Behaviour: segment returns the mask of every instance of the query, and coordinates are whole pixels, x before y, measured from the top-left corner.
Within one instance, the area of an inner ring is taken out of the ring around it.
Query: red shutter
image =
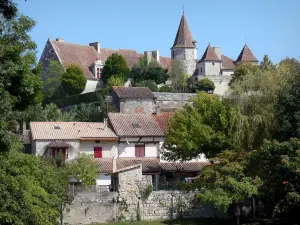
[[[145,146],[140,146],[140,157],[145,157]]]
[[[140,157],[139,154],[139,146],[135,146],[135,155],[136,157]]]
[[[136,145],[135,148],[135,156],[138,157],[144,157],[145,155],[145,146],[143,145]]]
[[[94,147],[94,158],[102,158],[102,147]]]

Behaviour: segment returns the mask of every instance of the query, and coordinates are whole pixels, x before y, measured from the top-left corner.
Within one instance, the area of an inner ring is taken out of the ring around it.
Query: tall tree
[[[1,14],[7,19],[11,19],[16,16],[18,10],[17,9],[16,4],[12,1],[14,0],[1,0],[0,5],[0,14]]]
[[[188,76],[185,72],[184,66],[182,62],[178,60],[172,60],[171,64],[170,77],[170,81],[171,79],[173,89],[177,92],[185,92],[187,84],[186,82],[188,78]]]
[[[235,68],[234,73],[231,80],[229,84],[231,86],[237,81],[242,81],[245,76],[245,75],[250,74],[254,74],[259,71],[259,66],[255,65],[251,63],[241,63]]]
[[[152,59],[149,63],[147,60],[145,56],[143,58],[142,56],[138,63],[134,65],[134,66],[129,74],[129,77],[134,79],[135,83],[139,83],[146,80],[151,80],[158,84],[164,83],[167,79],[168,78],[167,71],[167,70],[162,68],[160,64],[154,59]]]
[[[230,136],[231,130],[230,126],[232,114],[235,113],[233,109],[227,107],[219,97],[205,93],[198,93],[196,97],[193,100],[193,106],[185,105],[182,110],[178,110],[170,120],[166,137],[165,147],[167,150],[162,154],[169,160],[188,160],[197,157],[202,153],[207,157],[213,157],[222,151],[231,147],[231,141]]]
[[[102,80],[103,80],[105,84],[111,76],[117,74],[123,77],[124,80],[126,80],[128,76],[129,70],[127,63],[125,59],[121,54],[117,53],[113,53],[112,55],[108,57],[103,68],[102,75]]]
[[[263,61],[261,61],[260,65],[260,69],[263,70],[268,70],[275,69],[275,66],[269,58],[268,55],[264,55]]]
[[[63,73],[61,83],[64,93],[66,93],[68,95],[73,95],[82,93],[82,92],[85,88],[87,80],[82,69],[77,65],[70,65],[66,70],[66,71],[67,72]]]

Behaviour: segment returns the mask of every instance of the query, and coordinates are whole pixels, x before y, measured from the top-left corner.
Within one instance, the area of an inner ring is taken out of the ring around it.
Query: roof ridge
[[[206,61],[204,60],[213,61],[223,61],[221,60],[217,57],[217,56],[215,52],[210,44],[211,43],[209,43],[204,53],[203,54],[203,55],[200,60],[201,61]]]
[[[235,62],[258,62],[258,60],[252,52],[246,43],[245,44],[240,53],[238,57]]]

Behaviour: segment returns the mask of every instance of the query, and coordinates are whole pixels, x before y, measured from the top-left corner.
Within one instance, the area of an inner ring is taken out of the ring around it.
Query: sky
[[[62,38],[67,42],[87,45],[92,42],[100,42],[102,48],[121,49],[134,49],[138,52],[142,53],[147,50],[159,50],[161,56],[170,57],[170,48],[173,44],[182,14],[184,10],[193,38],[197,41],[198,53],[200,59],[209,42],[213,46],[220,46],[223,54],[235,60],[246,42],[256,57],[261,61],[264,55],[268,54],[269,58],[276,63],[287,57],[293,57],[299,59],[300,55],[300,0],[185,0],[153,0],[149,1],[141,0],[28,0],[16,0],[20,12],[30,17],[36,21],[36,25],[31,32],[32,39],[37,43],[38,60],[48,39]]]

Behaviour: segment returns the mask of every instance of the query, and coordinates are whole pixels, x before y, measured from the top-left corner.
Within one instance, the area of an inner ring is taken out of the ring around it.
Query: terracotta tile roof
[[[243,48],[236,61],[237,62],[258,62],[258,60],[254,55],[250,49],[247,45],[246,43]]]
[[[233,60],[230,58],[224,55],[221,56],[222,62],[222,69],[227,69],[234,70],[236,66],[234,64],[234,60]]]
[[[109,127],[105,128],[103,123],[83,122],[30,122],[30,128],[33,140],[59,140],[78,139],[91,138],[116,140],[118,138],[113,131]]]
[[[120,99],[155,99],[155,96],[152,92],[148,87],[130,87],[114,86],[113,89],[113,91],[117,94]]]
[[[184,14],[183,13],[180,23],[176,36],[174,43],[172,47],[173,48],[179,47],[183,47],[194,48],[195,46],[193,38],[188,25],[187,20]]]
[[[100,53],[97,52],[94,47],[86,45],[82,45],[65,42],[50,40],[51,43],[65,67],[69,66],[71,64],[76,64],[80,66],[86,74],[87,79],[92,80],[97,80],[89,68],[98,58],[104,63],[111,54],[115,53],[120,53],[126,59],[128,67],[131,68],[139,61],[143,55],[135,51],[137,50],[123,49],[116,50],[105,48],[101,48]],[[170,68],[170,63],[171,59],[166,57],[160,57],[160,62],[162,67],[166,69]]]
[[[113,113],[109,113],[108,115],[108,119],[114,131],[116,132],[117,136],[124,137],[139,137],[146,136],[144,137],[155,136],[164,136],[163,130],[162,130],[156,122],[152,114],[133,114]]]
[[[143,173],[164,172],[199,172],[205,166],[210,164],[207,162],[185,162],[181,163],[177,162],[160,162],[158,158],[145,157],[143,158],[118,158],[116,163],[117,165],[117,171],[137,165],[142,164],[142,171]],[[99,171],[106,173],[113,173],[113,159],[111,158],[104,158],[100,159],[95,159],[99,164]]]
[[[168,112],[164,113],[161,113],[157,115],[153,115],[160,128],[162,129],[165,134],[167,131],[168,126],[167,126],[170,119],[174,114],[173,112]]]
[[[213,49],[210,44],[209,44],[204,53],[201,59],[199,60],[202,61],[220,61],[220,60]]]

